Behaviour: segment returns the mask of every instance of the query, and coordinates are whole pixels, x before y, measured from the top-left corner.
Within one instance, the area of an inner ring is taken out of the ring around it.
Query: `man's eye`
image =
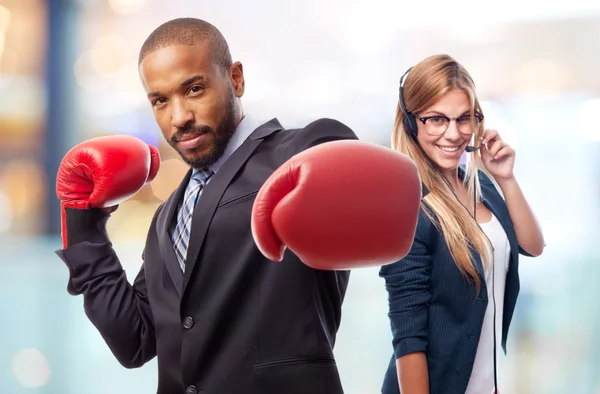
[[[204,89],[200,86],[199,86],[195,85],[197,86],[193,86],[190,88],[190,92],[194,93],[198,93],[202,91]]]
[[[159,98],[155,100],[152,104],[155,105],[162,104],[167,100],[164,98]]]

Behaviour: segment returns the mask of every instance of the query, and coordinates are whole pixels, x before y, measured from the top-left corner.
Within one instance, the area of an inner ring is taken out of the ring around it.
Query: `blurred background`
[[[67,269],[53,252],[60,248],[60,214],[54,188],[55,174],[62,156],[76,143],[99,135],[133,134],[158,147],[164,160],[157,179],[114,213],[108,230],[130,279],[137,273],[146,232],[154,211],[177,185],[187,168],[163,142],[137,74],[137,53],[146,36],[161,23],[179,16],[201,17],[216,25],[228,39],[234,59],[243,61],[246,78],[245,110],[261,122],[277,117],[286,128],[302,126],[318,117],[333,117],[351,126],[361,138],[388,146],[397,102],[398,80],[407,68],[430,54],[448,53],[466,66],[476,81],[488,127],[495,128],[517,151],[516,176],[542,224],[548,248],[539,259],[521,258],[520,269],[522,288],[509,338],[508,355],[501,360],[501,394],[522,393],[600,394],[600,135],[600,1],[578,0],[551,3],[540,0],[485,2],[471,0],[404,2],[388,0],[306,0],[300,3],[274,0],[236,1],[170,0],[0,0],[0,394],[156,392],[156,361],[136,370],[126,370],[117,363],[82,309],[82,298],[67,295]],[[378,394],[392,351],[384,283],[372,268],[353,272],[336,350],[343,381],[347,394]]]

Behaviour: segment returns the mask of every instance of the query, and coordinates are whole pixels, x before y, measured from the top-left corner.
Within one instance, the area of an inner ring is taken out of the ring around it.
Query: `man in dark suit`
[[[359,142],[351,129],[336,120],[319,119],[300,129],[287,130],[275,119],[261,125],[243,112],[241,103],[245,82],[241,63],[232,61],[227,43],[215,26],[195,18],[176,19],[159,26],[143,44],[139,59],[140,76],[163,136],[191,168],[177,189],[157,211],[151,223],[143,255],[143,265],[133,284],[129,284],[104,228],[112,210],[156,175],[160,160],[157,152],[138,139],[127,136],[109,136],[87,141],[70,150],[62,161],[57,180],[57,191],[63,210],[63,249],[57,252],[71,271],[67,290],[74,295],[83,294],[85,311],[121,364],[131,369],[158,357],[158,392],[162,394],[343,394],[333,351],[351,268],[392,262],[408,254],[416,226],[420,196],[420,181],[416,167],[406,156],[380,146]]]
[[[343,392],[332,350],[341,318],[341,309],[349,278],[349,271],[321,271],[306,267],[293,253],[286,253],[281,264],[271,263],[256,249],[250,229],[250,218],[253,201],[260,187],[273,171],[295,154],[327,141],[357,138],[351,129],[337,121],[325,119],[318,120],[301,129],[285,130],[276,119],[260,125],[243,112],[240,100],[244,92],[244,77],[241,64],[232,62],[227,43],[216,28],[200,19],[178,19],[163,24],[150,35],[141,50],[139,71],[157,122],[165,138],[191,167],[178,188],[157,211],[151,223],[143,256],[143,265],[133,284],[129,283],[103,226],[111,212],[107,209],[67,210],[68,244],[58,254],[70,269],[69,292],[74,295],[83,294],[86,313],[121,364],[128,368],[140,367],[157,355],[159,369],[158,392],[165,394],[181,393],[230,394],[339,394]]]

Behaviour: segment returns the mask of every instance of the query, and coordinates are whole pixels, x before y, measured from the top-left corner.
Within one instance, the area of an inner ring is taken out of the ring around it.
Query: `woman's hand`
[[[481,142],[481,155],[483,163],[487,171],[497,180],[504,180],[512,178],[514,176],[513,172],[515,159],[515,150],[502,140],[496,130],[486,129]]]

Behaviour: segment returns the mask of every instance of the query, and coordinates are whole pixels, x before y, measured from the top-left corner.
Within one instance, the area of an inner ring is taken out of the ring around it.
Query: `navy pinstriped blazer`
[[[379,276],[385,279],[385,285],[388,292],[389,316],[393,338],[393,353],[382,387],[382,394],[400,394],[395,360],[411,352],[425,352],[429,371],[430,394],[465,394],[474,362],[488,299],[482,262],[480,256],[475,252],[475,265],[483,283],[478,295],[474,284],[466,280],[458,270],[446,245],[442,232],[435,227],[422,208],[420,212],[414,241],[410,252],[405,258],[393,264],[382,267]],[[507,273],[501,346],[505,354],[507,337],[519,290],[518,260],[520,254],[531,256],[520,247],[504,200],[492,182],[482,171],[478,171],[484,204],[497,218],[506,232],[511,248],[509,269]],[[459,168],[460,177],[464,176],[464,170]]]

